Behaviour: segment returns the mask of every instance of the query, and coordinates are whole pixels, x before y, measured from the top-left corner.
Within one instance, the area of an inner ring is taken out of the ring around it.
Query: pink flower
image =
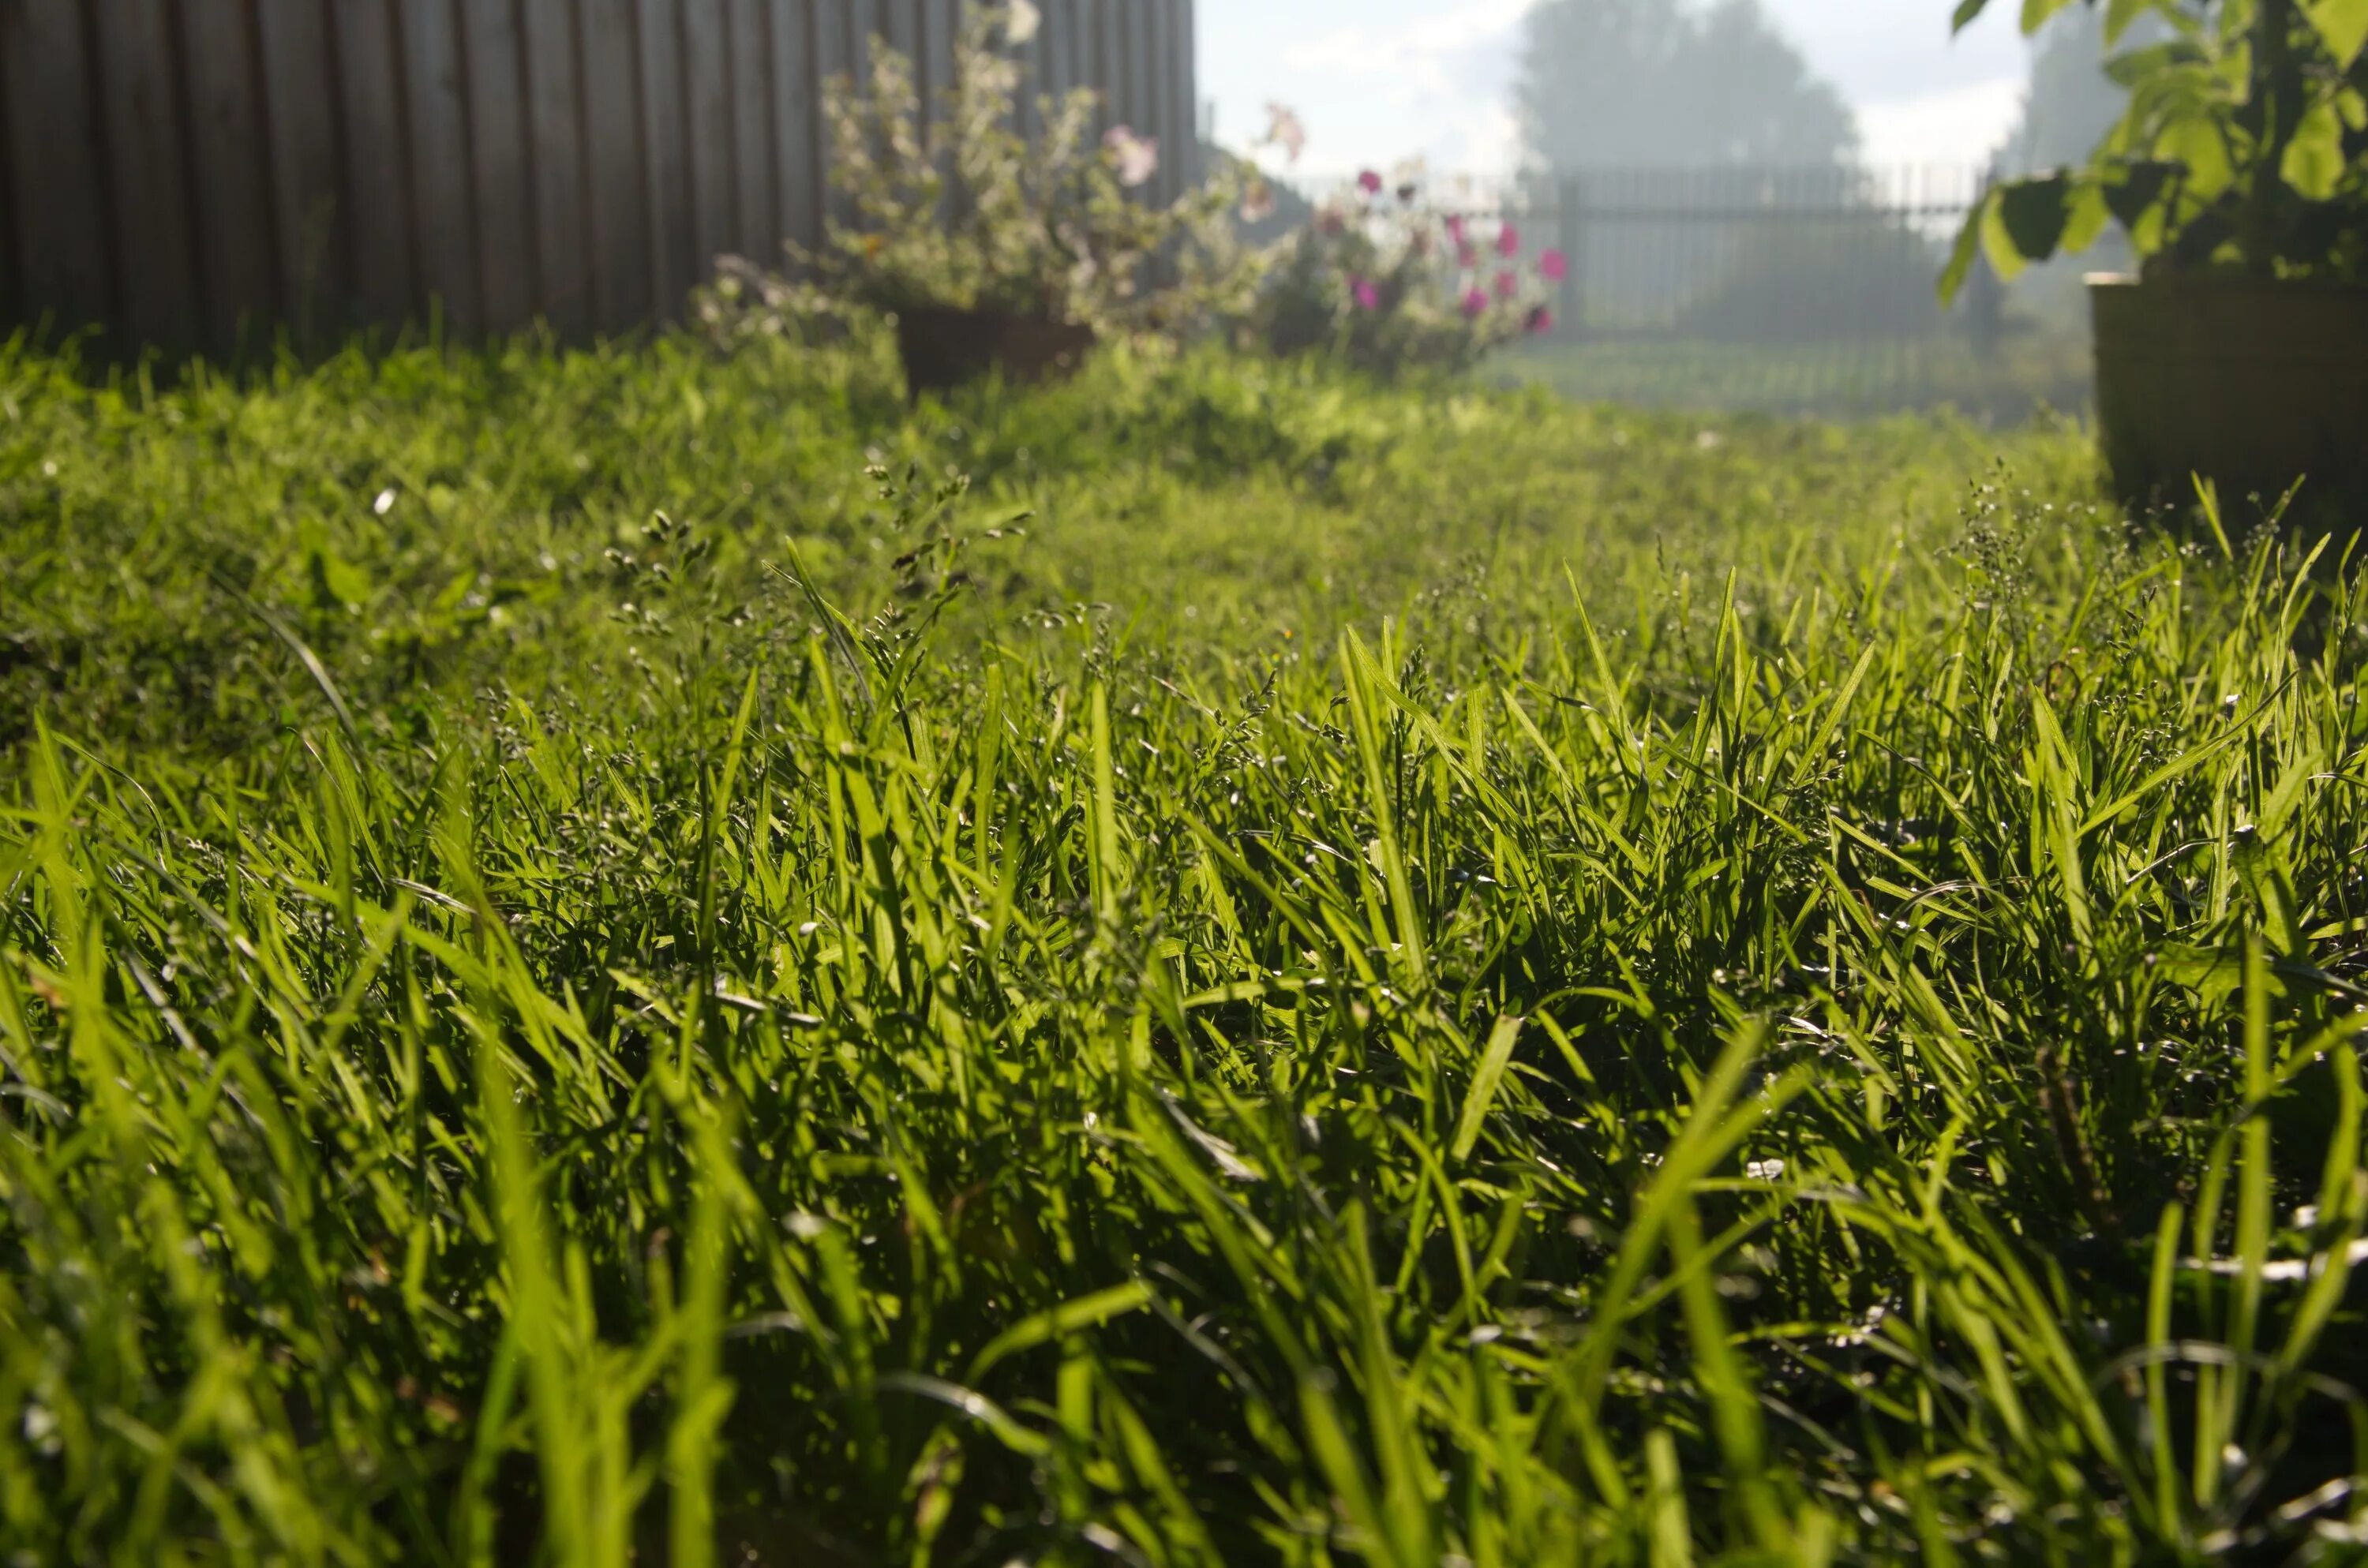
[[[1159,165],[1159,144],[1157,139],[1139,137],[1128,125],[1111,127],[1103,139],[1103,147],[1115,159],[1118,180],[1121,186],[1132,188],[1146,184],[1157,172]]]
[[[1488,301],[1486,296],[1480,289],[1474,288],[1465,294],[1462,302],[1463,312],[1467,320],[1476,319],[1486,312]]]
[[[1499,255],[1510,257],[1519,254],[1520,244],[1519,230],[1511,222],[1506,222],[1501,225],[1497,242]]]
[[[1542,254],[1539,264],[1542,275],[1550,281],[1560,282],[1567,277],[1569,269],[1567,258],[1560,249],[1548,249]]]
[[[1467,230],[1465,219],[1460,215],[1452,215],[1445,221],[1445,229],[1451,242],[1459,247],[1465,247],[1467,244]]]
[[[1508,300],[1513,299],[1519,290],[1519,278],[1512,271],[1499,271],[1495,280],[1495,290],[1498,298]]]
[[[1372,169],[1367,169],[1360,174],[1357,182],[1360,188],[1369,196],[1377,194],[1382,190],[1384,182],[1381,174]]]
[[[1466,272],[1477,268],[1479,259],[1476,248],[1467,242],[1460,244],[1458,254],[1459,264]]]
[[[1554,324],[1554,318],[1551,309],[1540,304],[1530,312],[1525,323],[1526,329],[1531,335],[1541,335],[1552,331]]]
[[[1380,290],[1372,280],[1360,278],[1351,280],[1351,293],[1359,309],[1369,312],[1378,310],[1381,301]]]

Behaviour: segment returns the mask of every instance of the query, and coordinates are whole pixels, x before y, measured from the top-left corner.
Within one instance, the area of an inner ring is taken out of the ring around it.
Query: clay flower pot
[[[1029,385],[1074,376],[1098,341],[1092,327],[1047,317],[942,308],[919,308],[897,312],[897,339],[911,396],[916,400],[927,392],[942,393],[1000,371],[1008,382]]]
[[[2095,335],[2097,414],[2100,443],[2118,491],[2127,501],[2176,503],[2192,497],[2192,474],[2214,480],[2226,503],[2256,492],[2274,499],[2300,478],[2306,495],[2368,496],[2368,287],[2307,281],[2199,278],[2141,281],[2114,274],[2089,278]]]

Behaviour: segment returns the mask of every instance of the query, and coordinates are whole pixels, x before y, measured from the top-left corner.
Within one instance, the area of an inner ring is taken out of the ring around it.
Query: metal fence
[[[837,72],[864,69],[873,36],[915,57],[925,93],[948,84],[964,0],[0,0],[0,331],[14,323],[104,326],[115,343],[224,352],[285,327],[313,335],[437,317],[461,336],[511,331],[541,319],[571,338],[620,331],[673,315],[720,254],[772,258],[784,240],[816,241],[827,209],[820,85]],[[1194,0],[1038,0],[1044,22],[1025,51],[1040,89],[1100,88],[1107,119],[1158,137],[1167,153],[1155,197],[1171,196],[1198,173]]]
[[[1987,174],[1978,167],[1874,169],[1827,165],[1812,168],[1587,169],[1543,179],[1433,178],[1428,200],[1467,219],[1481,240],[1483,269],[1531,270],[1549,247],[1566,257],[1550,338],[1513,355],[1508,366],[1581,399],[1834,414],[1869,414],[1947,403],[2008,419],[2042,406],[2078,407],[2088,400],[2086,328],[2061,307],[1977,267],[1954,307],[1941,305],[1936,286],[1964,217],[1980,197]],[[1345,187],[1301,187],[1309,200],[1355,200]],[[1486,242],[1508,222],[1520,240],[1509,257]]]
[[[1959,225],[1984,187],[1979,170],[1880,170],[1830,166],[1804,169],[1603,170],[1574,175],[1556,182],[1532,209],[1532,227],[1552,235],[1572,259],[1560,315],[1566,334],[1586,339],[1783,343],[1926,335],[1952,329],[1934,286]]]

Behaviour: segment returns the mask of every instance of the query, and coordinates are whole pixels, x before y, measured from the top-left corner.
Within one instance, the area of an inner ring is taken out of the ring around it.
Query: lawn
[[[1504,360],[1504,379],[1543,384],[1570,399],[1660,407],[1860,419],[1909,410],[1952,409],[1989,423],[2009,426],[2048,411],[2077,414],[2088,409],[2092,398],[2091,350],[2087,331],[2052,319],[2022,323],[1994,354],[1981,354],[1961,336],[1841,339],[1797,345],[1669,341],[1552,342],[1520,349]]]
[[[1119,352],[1067,388],[905,410],[882,351],[666,342],[596,354],[403,352],[167,387],[0,347],[0,1540],[13,1563],[1078,1564],[2354,1561],[2368,1539],[2368,1295],[2350,1272],[2368,1216],[2355,1038],[2368,1024],[2361,580],[2232,502],[2215,525],[2131,527],[2104,505],[2079,431],[1911,419],[1843,426],[1565,406],[1542,390],[1378,389],[1307,367]]]

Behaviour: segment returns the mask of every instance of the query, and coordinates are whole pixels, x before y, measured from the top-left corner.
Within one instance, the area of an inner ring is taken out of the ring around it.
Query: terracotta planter
[[[2215,480],[2226,504],[2255,492],[2272,499],[2301,478],[2306,496],[2368,495],[2368,286],[2217,278],[2145,282],[2100,274],[2089,280],[2096,352],[2096,406],[2100,443],[2119,493],[2134,503],[2190,500],[2195,473]]]
[[[897,317],[897,338],[911,395],[916,399],[927,392],[944,392],[1000,371],[1008,381],[1025,384],[1061,380],[1076,373],[1098,341],[1091,327],[1045,317],[928,308],[900,312]]]

